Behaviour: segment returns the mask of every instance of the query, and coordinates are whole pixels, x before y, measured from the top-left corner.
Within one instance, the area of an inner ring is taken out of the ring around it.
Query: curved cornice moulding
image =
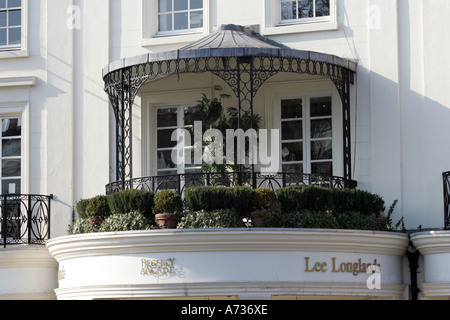
[[[434,254],[450,253],[450,231],[429,231],[425,232],[417,233],[411,235],[411,240],[416,248],[420,251],[423,255]]]
[[[398,256],[403,256],[409,243],[408,236],[402,233],[340,230],[289,229],[251,229],[213,229],[191,230],[158,230],[109,233],[100,233],[70,236],[48,240],[47,247],[49,251],[58,262],[65,260],[87,256],[101,256],[140,253],[199,252],[258,251],[286,251],[325,252],[370,253]]]

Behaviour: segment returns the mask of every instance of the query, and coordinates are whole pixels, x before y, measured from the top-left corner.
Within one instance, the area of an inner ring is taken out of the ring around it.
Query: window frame
[[[159,12],[158,1],[159,0],[155,0],[154,2],[156,6],[155,9],[155,14],[156,16],[155,21],[156,23],[155,36],[166,36],[183,34],[196,33],[203,32],[204,26],[196,28],[190,28],[190,13],[194,11],[200,11],[200,9],[191,9],[175,11],[174,4],[174,0],[172,0],[172,10],[165,13]],[[188,29],[183,29],[175,30],[174,27],[175,23],[174,16],[178,12],[188,12]],[[162,31],[159,30],[159,16],[162,14],[172,14],[172,30]],[[203,4],[201,9],[203,17],[203,25],[204,23],[204,1],[202,0]],[[188,0],[189,3],[192,0]]]
[[[203,0],[203,27],[190,30],[189,29],[163,32],[158,32],[158,0],[143,0],[142,35],[141,46],[148,47],[162,45],[169,45],[187,43],[197,41],[210,32],[210,0]]]
[[[262,30],[262,34],[265,36],[295,33],[301,33],[323,31],[331,31],[338,30],[339,26],[337,19],[338,14],[337,13],[338,9],[337,4],[338,0],[330,0],[330,16],[310,18],[304,18],[286,21],[281,21],[281,0],[265,0],[265,26]]]
[[[279,25],[284,25],[301,24],[305,23],[324,22],[329,22],[331,19],[332,14],[333,0],[330,0],[330,15],[328,16],[311,17],[305,18],[287,19],[283,20],[282,18],[281,7],[281,3],[283,2],[287,2],[288,0],[277,0],[277,20]],[[297,2],[301,0],[289,0],[290,1],[295,1]],[[314,7],[317,0],[313,0],[314,2]],[[297,15],[298,13],[298,7],[297,9]]]
[[[155,107],[156,118],[155,133],[156,140],[155,157],[155,164],[156,176],[159,176],[159,173],[176,171],[176,174],[186,174],[192,171],[196,171],[201,170],[201,166],[193,166],[178,164],[175,168],[171,168],[163,169],[158,168],[158,153],[161,151],[172,151],[177,145],[177,143],[174,147],[160,148],[158,146],[158,131],[163,130],[172,130],[174,131],[181,128],[182,129],[193,126],[186,125],[184,121],[184,112],[186,108],[191,108],[195,107],[195,104],[189,103],[188,104],[166,105],[159,105]],[[157,117],[158,111],[164,109],[177,109],[177,126],[158,127],[157,121]],[[183,140],[184,144],[183,151],[188,150],[192,150],[193,153],[194,146],[184,143],[187,141]],[[184,157],[186,155],[183,153]]]
[[[4,195],[5,194],[9,195],[9,194],[13,195],[18,194],[23,194],[22,186],[23,168],[23,159],[22,161],[23,153],[23,131],[22,118],[20,114],[12,114],[8,115],[0,115],[0,122],[3,127],[3,120],[19,119],[21,126],[21,130],[20,135],[15,136],[11,136],[3,137],[3,130],[1,130],[0,135],[0,164],[1,168],[0,173],[0,194]],[[20,175],[16,176],[4,177],[3,174],[3,160],[20,160]],[[3,145],[4,141],[9,140],[17,140],[20,139],[20,156],[4,156],[3,151]],[[3,193],[3,182],[10,180],[19,180],[19,186],[20,192],[12,192],[8,191],[7,193]]]
[[[280,159],[278,171],[282,172],[283,167],[282,150],[281,113],[281,100],[302,98],[309,106],[311,98],[327,97],[331,97],[332,105],[332,138],[333,176],[343,176],[343,157],[342,112],[342,103],[338,93],[330,80],[319,80],[281,81],[277,83],[268,84],[266,92],[266,99],[273,107],[267,109],[266,116],[266,127],[271,128],[280,129],[279,151]],[[305,168],[306,156],[308,151],[304,145],[304,154],[303,158],[304,168],[304,173],[311,173],[311,166],[308,164]],[[307,141],[304,136],[307,132],[303,131],[303,141]],[[306,131],[310,130],[308,122]],[[303,130],[305,130],[305,124],[303,124]]]
[[[28,16],[27,12],[28,6],[28,0],[21,0],[21,4],[20,8],[21,14],[21,20],[20,29],[21,34],[20,43],[18,44],[9,45],[9,44],[4,45],[0,45],[0,58],[2,58],[2,53],[12,52],[16,52],[20,50],[26,50],[26,46],[27,24],[27,20]],[[9,30],[10,27],[7,25],[8,26],[1,28],[4,29]],[[8,12],[9,8],[7,7],[4,11]],[[18,8],[19,7],[14,7],[14,9]]]
[[[29,149],[30,145],[29,136],[29,102],[16,102],[6,103],[0,102],[0,119],[20,118],[22,123],[21,128],[21,169],[20,186],[21,194],[29,194]],[[2,177],[0,180],[4,180]]]

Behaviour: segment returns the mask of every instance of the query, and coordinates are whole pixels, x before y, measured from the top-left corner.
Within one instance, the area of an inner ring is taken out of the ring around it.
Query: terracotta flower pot
[[[155,214],[155,221],[158,228],[159,229],[174,229],[177,227],[178,223],[178,215],[174,213],[162,213],[158,214]]]
[[[250,212],[251,222],[252,220],[252,226],[257,228],[262,227],[264,217],[271,213],[270,212],[266,210],[256,210],[258,211],[254,211]]]

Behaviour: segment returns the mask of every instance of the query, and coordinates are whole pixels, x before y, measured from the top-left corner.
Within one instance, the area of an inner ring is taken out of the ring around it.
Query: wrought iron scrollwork
[[[127,188],[125,181],[132,179],[132,107],[136,96],[141,87],[148,81],[162,76],[175,75],[186,73],[198,73],[209,72],[219,77],[228,84],[235,94],[239,101],[239,120],[244,114],[253,118],[253,101],[260,88],[268,79],[281,72],[304,74],[327,77],[334,83],[341,98],[343,109],[344,178],[348,181],[352,179],[351,162],[350,88],[353,78],[353,71],[331,62],[317,61],[304,58],[258,56],[242,57],[213,57],[185,58],[171,59],[160,61],[152,61],[114,70],[104,76],[105,88],[111,102],[116,119],[116,166],[117,180],[122,181],[122,189]]]
[[[342,177],[292,172],[273,173],[273,174],[248,171],[244,172],[228,172],[200,173],[178,174],[137,178],[125,181],[126,189],[134,189],[147,190],[157,192],[167,189],[174,190],[182,195],[187,188],[202,186],[213,186],[224,187],[245,186],[255,189],[260,188],[269,188],[275,191],[280,188],[290,186],[314,185],[319,186],[336,189],[349,188],[356,188],[357,184],[355,180],[348,181]],[[117,181],[106,186],[106,194],[112,194],[121,191],[122,181]]]
[[[0,233],[1,235],[0,242],[5,248],[7,245],[22,244],[43,245],[50,237],[50,209],[52,196],[34,195],[0,195]]]

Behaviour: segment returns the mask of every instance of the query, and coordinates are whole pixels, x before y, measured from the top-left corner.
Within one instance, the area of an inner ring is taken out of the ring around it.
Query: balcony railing
[[[0,244],[5,248],[9,245],[44,245],[50,237],[50,209],[53,196],[37,195],[0,195]]]
[[[444,203],[444,226],[446,230],[450,230],[450,171],[448,172],[444,172],[443,175],[443,183]]]
[[[287,172],[271,174],[253,172],[227,172],[223,173],[199,173],[179,174],[147,177],[115,182],[106,186],[106,194],[112,194],[123,190],[134,189],[142,189],[157,192],[166,189],[176,190],[181,195],[186,188],[200,186],[221,186],[225,187],[242,186],[252,187],[254,189],[264,187],[270,188],[274,191],[283,187],[295,185],[315,185],[333,188],[356,188],[358,182],[351,180],[347,180],[341,177],[314,174],[296,173],[287,173]]]

